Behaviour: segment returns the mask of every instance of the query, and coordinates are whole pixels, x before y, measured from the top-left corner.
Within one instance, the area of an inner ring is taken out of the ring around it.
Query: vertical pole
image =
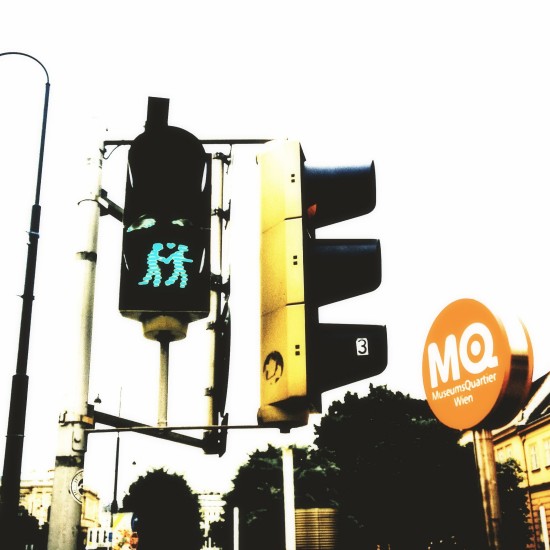
[[[542,538],[544,546],[544,550],[550,550],[550,544],[548,532],[548,527],[546,514],[545,507],[541,505],[539,508],[539,512],[541,525]]]
[[[159,336],[158,338],[160,345],[160,367],[159,386],[158,409],[158,427],[165,427],[169,424],[167,418],[168,412],[168,388],[169,366],[169,353],[170,337],[164,338]]]
[[[494,450],[491,431],[483,429],[473,430],[476,459],[480,481],[488,546],[490,550],[499,550],[502,548],[501,541],[501,514],[496,473],[496,466],[494,454]]]
[[[24,285],[16,371],[12,379],[11,395],[6,438],[2,482],[0,489],[0,527],[8,541],[13,540],[18,513],[20,494],[20,482],[23,453],[29,378],[27,372],[34,291],[41,211],[40,200],[42,173],[50,87],[48,72],[42,63],[32,56],[19,52],[7,52],[0,55],[18,54],[28,57],[39,63],[45,71],[47,79],[45,90],[35,198],[31,213],[27,259]]]
[[[532,528],[531,540],[536,541],[538,536],[537,528],[537,524],[535,520],[535,514],[533,504],[532,494],[531,487],[531,483],[525,446],[526,442],[524,434],[521,439],[523,458],[524,468],[526,475],[526,486],[528,498],[528,505],[530,517]]]
[[[223,221],[221,214],[223,207],[223,160],[215,156],[212,161],[211,196],[211,207],[212,213],[210,251],[210,268],[212,279],[217,278],[221,283],[222,269],[222,247]],[[208,383],[206,394],[207,398],[207,421],[209,425],[216,425],[218,422],[215,404],[215,390],[214,386],[215,374],[215,357],[216,323],[219,319],[221,306],[221,289],[213,284],[210,293],[210,315],[208,319],[208,326],[211,330],[210,337],[210,353]]]
[[[97,253],[97,243],[100,208],[98,201],[101,190],[101,174],[102,156],[101,149],[97,147],[95,154],[87,159],[85,181],[88,191],[84,199],[79,202],[78,218],[83,223],[76,228],[81,229],[76,256],[75,274],[71,281],[76,284],[76,288],[81,288],[81,294],[74,302],[74,321],[66,324],[77,333],[67,339],[68,344],[73,346],[72,353],[68,353],[68,392],[65,398],[66,405],[59,418],[57,457],[56,455],[48,544],[48,550],[76,550],[79,541],[82,507],[82,495],[84,460],[86,448],[85,428],[90,427],[91,420],[88,416],[88,398],[96,267]]]
[[[233,511],[233,550],[239,550],[239,508],[234,506]]]
[[[118,504],[117,500],[118,490],[118,472],[120,449],[120,431],[117,431],[116,444],[115,454],[114,477],[113,496],[113,500],[111,504],[111,527],[113,526],[114,516],[118,511]],[[121,408],[122,390],[121,386],[119,393],[119,408],[118,412],[119,418],[121,415]]]
[[[284,446],[282,450],[283,482],[284,504],[285,530],[285,550],[296,550],[295,512],[294,474],[293,461],[293,451],[291,446]]]
[[[115,456],[114,478],[113,495],[113,500],[111,504],[111,525],[113,524],[114,514],[118,513],[118,504],[117,500],[118,486],[118,469],[120,449],[120,433],[118,430],[117,434]]]

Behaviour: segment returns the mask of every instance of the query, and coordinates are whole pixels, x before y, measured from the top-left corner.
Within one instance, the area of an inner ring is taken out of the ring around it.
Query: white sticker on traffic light
[[[279,352],[275,351],[270,353],[267,357],[264,362],[263,371],[263,375],[265,380],[267,384],[271,385],[276,384],[280,380],[283,375],[284,368],[284,364],[282,355]]]
[[[357,338],[356,341],[356,347],[357,355],[360,356],[364,356],[369,355],[368,339],[366,338]]]

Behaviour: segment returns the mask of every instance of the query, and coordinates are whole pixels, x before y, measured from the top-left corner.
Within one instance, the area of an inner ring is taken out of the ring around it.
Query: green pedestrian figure
[[[185,257],[185,253],[189,251],[188,246],[181,244],[177,245],[177,250],[167,257],[161,255],[160,253],[164,248],[163,243],[154,243],[147,257],[147,272],[142,280],[137,284],[142,285],[147,285],[152,281],[153,287],[160,287],[162,280],[162,275],[160,263],[168,264],[173,263],[173,271],[169,278],[164,282],[165,286],[171,286],[180,278],[179,288],[186,288],[188,281],[188,275],[185,269],[184,263],[193,263],[192,259]],[[176,243],[167,243],[167,249],[173,249],[176,247]]]

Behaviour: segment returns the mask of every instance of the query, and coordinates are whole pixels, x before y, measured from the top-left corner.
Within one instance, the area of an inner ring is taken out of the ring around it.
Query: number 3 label
[[[368,339],[366,338],[357,338],[356,341],[356,345],[357,355],[360,356],[369,355],[368,343]]]

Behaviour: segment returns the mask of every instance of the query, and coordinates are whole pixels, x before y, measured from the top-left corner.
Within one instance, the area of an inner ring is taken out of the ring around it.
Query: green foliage
[[[233,482],[233,488],[225,497],[226,503],[226,515],[224,523],[213,526],[213,537],[217,544],[224,548],[231,548],[233,525],[232,509],[239,508],[240,522],[240,542],[242,550],[279,550],[284,547],[284,525],[282,465],[281,450],[270,445],[265,451],[256,451],[250,455],[248,463],[240,468]],[[337,496],[334,490],[334,481],[336,474],[336,466],[312,449],[293,448],[294,459],[296,506],[300,508],[334,506]]]
[[[394,393],[384,387],[371,387],[369,395],[362,398],[348,393],[342,401],[333,404],[317,429],[316,443],[320,450],[340,467],[337,486],[340,501],[341,533],[342,548],[348,548],[355,544],[365,548],[371,548],[391,546],[392,550],[436,548],[456,548],[479,549],[485,547],[485,536],[478,475],[472,446],[464,447],[458,444],[460,433],[437,422],[425,401],[413,399],[398,392]],[[517,487],[517,480],[510,476],[500,482],[503,487]],[[512,505],[507,508],[507,518],[518,517],[518,508]]]
[[[502,538],[504,550],[512,550],[520,548],[526,548],[530,540],[531,533],[528,521],[529,512],[527,504],[527,490],[519,485],[523,480],[522,470],[517,462],[512,458],[503,463],[497,463],[497,472],[502,519]]]
[[[137,529],[139,537],[139,550],[155,550],[159,548],[167,548],[191,550],[198,550],[202,544],[202,533],[200,527],[200,509],[198,500],[189,487],[184,478],[175,474],[170,474],[161,468],[147,472],[146,476],[141,476],[130,486],[128,494],[123,498],[123,510],[127,512],[133,512],[137,518]]]
[[[337,482],[340,498],[342,546],[346,547],[353,541],[362,541],[366,548],[390,544],[392,548],[427,548],[429,542],[449,539],[453,536],[467,537],[469,545],[479,535],[479,521],[475,521],[475,471],[471,454],[456,444],[459,434],[440,426],[433,417],[426,403],[398,393],[391,392],[384,387],[372,387],[369,395],[364,398],[348,393],[343,401],[333,404],[317,429],[316,445],[340,467],[340,475]],[[474,502],[462,512],[460,503]],[[463,526],[473,532],[465,533]]]
[[[282,495],[282,464],[280,451],[270,445],[266,451],[256,451],[250,455],[248,463],[240,468],[233,482],[235,487],[225,496],[227,512],[239,508],[239,520],[242,550],[261,548],[268,550],[278,550],[284,546],[283,500]],[[226,513],[226,519],[225,526],[227,530],[223,538],[223,542],[216,539],[225,549],[233,528],[233,517]]]
[[[316,449],[294,449],[296,507],[335,507],[339,509],[340,527],[339,548],[410,550],[442,549],[479,550],[486,547],[479,479],[472,447],[458,444],[461,433],[444,426],[435,419],[426,401],[418,400],[386,388],[371,386],[369,395],[362,397],[348,393],[342,402],[333,403],[317,428]],[[282,476],[281,451],[271,446],[265,451],[256,451],[237,473],[232,491],[226,495],[226,522],[214,528],[217,543],[226,550],[232,549],[232,509],[237,506],[240,511],[241,550],[279,550],[284,547]],[[516,464],[499,465],[499,486],[501,493],[505,550],[524,548],[528,536],[525,492],[517,486],[522,478]]]
[[[13,549],[32,547],[37,550],[45,550],[47,542],[48,528],[48,524],[41,528],[37,519],[31,515],[23,506],[19,506],[17,519],[15,525],[14,534]]]
[[[335,463],[324,455],[320,453],[315,449],[309,448],[304,449],[295,449],[294,453],[295,491],[295,502],[296,508],[321,508],[325,507],[332,508],[338,507],[338,495],[336,489],[336,481],[339,473],[339,469]]]

